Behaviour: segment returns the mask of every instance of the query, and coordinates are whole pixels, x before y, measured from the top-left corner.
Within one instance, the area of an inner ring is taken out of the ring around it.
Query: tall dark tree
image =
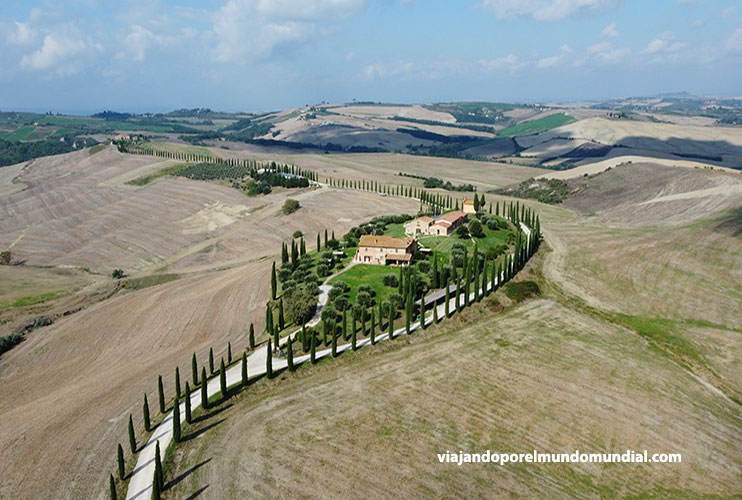
[[[394,331],[393,322],[395,314],[395,307],[394,305],[390,300],[389,305],[389,320],[388,324],[389,338],[391,341],[393,338]]]
[[[375,345],[376,342],[375,339],[376,322],[375,321],[375,311],[372,307],[371,309],[370,328],[370,339],[371,345]]]
[[[287,360],[288,370],[292,372],[295,370],[293,359],[293,340],[290,336],[287,340]]]
[[[161,453],[160,449],[159,440],[156,442],[155,457],[155,472],[153,481],[153,485],[156,486],[157,498],[159,498],[163,489],[164,483],[164,478],[161,459]]]
[[[283,299],[282,297],[279,301],[279,330],[281,330],[282,331],[285,327],[284,309],[283,306]]]
[[[254,323],[250,323],[249,336],[249,345],[251,349],[255,348],[254,326],[253,324]]]
[[[207,381],[206,372],[205,368],[202,368],[201,377],[201,405],[204,410],[208,409],[209,405],[208,398],[208,386]]]
[[[188,382],[186,382],[185,387],[185,396],[184,400],[186,421],[189,425],[192,421],[191,393],[190,386]]]
[[[347,310],[343,308],[342,317],[342,332],[343,338],[346,342],[348,340],[347,315]]]
[[[447,282],[445,285],[445,301],[444,310],[445,316],[446,318],[450,317],[450,287]]]
[[[179,404],[179,399],[180,398],[176,397],[173,408],[173,433],[174,441],[177,443],[181,441],[181,420]]]
[[[212,375],[215,373],[214,362],[213,348],[210,348],[209,353],[209,367],[210,375]]]
[[[175,381],[176,397],[179,398],[181,397],[181,389],[180,380],[179,367],[176,367],[175,376]]]
[[[319,252],[321,248],[320,235],[320,233],[317,233],[317,243],[316,241],[317,252]]]
[[[143,420],[145,429],[147,432],[151,431],[150,416],[147,394],[145,392],[144,396],[143,409]]]
[[[317,362],[316,357],[316,344],[317,338],[313,331],[310,340],[310,359],[312,364],[315,364]]]
[[[337,352],[337,336],[334,330],[332,335],[331,342],[331,353],[332,357],[337,357],[338,353]]]
[[[136,453],[137,447],[136,439],[133,424],[132,417],[130,414],[128,424],[128,431],[130,448],[132,453]]]
[[[228,342],[227,365],[231,365],[233,360],[232,357],[232,355],[231,342]]]
[[[272,263],[271,278],[271,295],[273,301],[277,298],[277,286],[276,269],[275,262]]]
[[[242,386],[246,388],[248,381],[248,372],[247,357],[245,352],[242,353],[241,366]]]
[[[352,329],[351,336],[351,347],[353,351],[357,351],[357,335],[355,327],[355,318],[354,320],[354,328]]]
[[[123,449],[120,442],[117,447],[117,460],[119,479],[123,481],[125,478],[125,467],[124,454]]]
[[[198,384],[198,372],[197,361],[195,353],[195,351],[192,356],[191,364],[192,372],[192,377],[194,386]]]
[[[227,398],[227,390],[226,371],[224,362],[223,357],[220,362],[220,390],[222,394],[222,398],[225,399]]]
[[[271,339],[268,339],[266,357],[266,374],[269,379],[273,377],[272,362],[272,356]]]
[[[163,386],[162,377],[161,375],[158,375],[158,395],[160,411],[161,413],[165,413],[166,409],[165,402]]]
[[[109,474],[109,488],[110,496],[111,500],[117,500],[117,493],[114,479],[112,474]]]

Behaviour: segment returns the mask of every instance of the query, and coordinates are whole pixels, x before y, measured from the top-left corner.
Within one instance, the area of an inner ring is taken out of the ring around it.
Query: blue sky
[[[203,106],[221,110],[272,110],[321,102],[346,102],[354,99],[393,102],[427,102],[461,100],[517,101],[570,101],[686,91],[697,94],[742,95],[742,4],[733,0],[301,0],[77,0],[7,1],[0,2],[0,109],[88,113],[106,109],[141,112]]]

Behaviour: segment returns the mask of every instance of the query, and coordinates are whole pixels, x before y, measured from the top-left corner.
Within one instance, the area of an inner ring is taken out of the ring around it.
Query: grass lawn
[[[388,224],[384,233],[385,235],[389,235],[398,238],[402,238],[406,237],[403,222],[398,224]]]
[[[385,301],[389,294],[397,291],[397,287],[386,287],[383,283],[383,277],[388,274],[399,275],[399,268],[386,266],[363,264],[357,264],[331,280],[330,284],[342,281],[348,284],[351,288],[349,295],[349,299],[352,304],[355,303],[358,287],[364,284],[370,285],[376,294],[374,298],[378,304],[378,300]]]
[[[509,137],[525,135],[534,135],[558,127],[578,121],[573,117],[564,113],[558,113],[538,119],[527,121],[504,129],[499,132],[498,136],[503,137]]]
[[[125,184],[140,186],[144,186],[161,177],[177,174],[177,172],[193,164],[188,163],[183,163],[168,167],[167,167],[150,174],[130,180]]]

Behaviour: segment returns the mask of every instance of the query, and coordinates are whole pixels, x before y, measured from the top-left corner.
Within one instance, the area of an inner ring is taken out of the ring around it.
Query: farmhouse
[[[467,215],[462,211],[453,211],[443,215],[434,217],[425,216],[417,218],[405,224],[405,233],[411,236],[414,236],[422,234],[426,235],[447,236],[453,233],[457,227],[466,221]]]
[[[417,240],[413,238],[396,238],[389,236],[362,235],[360,239],[359,246],[353,261],[357,263],[361,263],[381,265],[409,265],[412,261],[413,255],[418,247]]]
[[[470,200],[465,198],[463,202],[463,212],[467,214],[475,214],[476,212],[474,202],[474,200]]]

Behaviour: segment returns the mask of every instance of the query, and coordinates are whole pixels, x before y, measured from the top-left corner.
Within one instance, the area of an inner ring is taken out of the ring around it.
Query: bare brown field
[[[475,307],[461,317],[412,337],[306,368],[265,385],[257,384],[230,407],[204,423],[217,425],[199,438],[179,447],[176,455],[177,475],[190,471],[168,497],[180,499],[201,490],[203,498],[390,498],[555,497],[585,498],[643,496],[669,498],[692,498],[707,495],[727,496],[738,492],[738,478],[742,462],[739,407],[703,385],[680,367],[651,349],[634,333],[567,308],[549,299],[536,300],[500,316]],[[527,453],[535,449],[541,452],[622,452],[629,449],[682,452],[682,464],[622,464],[611,466],[595,464],[468,464],[440,464],[435,454],[450,451]]]
[[[71,155],[40,160],[28,173],[33,196],[18,198],[23,192],[0,199],[0,204],[14,216],[1,222],[25,235],[14,247],[14,255],[32,260],[89,265],[93,261],[105,271],[114,267],[136,268],[125,264],[131,246],[151,245],[145,253],[157,255],[139,275],[154,269],[176,270],[181,279],[135,291],[121,292],[28,335],[27,340],[0,358],[0,385],[2,392],[0,451],[4,459],[0,498],[22,496],[64,498],[92,498],[105,496],[108,472],[115,462],[116,442],[126,443],[126,420],[132,412],[137,428],[141,428],[141,397],[147,391],[154,411],[157,374],[163,374],[167,393],[172,394],[174,368],[180,365],[183,381],[188,377],[191,352],[196,352],[203,364],[209,347],[214,347],[217,356],[224,355],[229,340],[236,351],[246,346],[248,325],[254,321],[257,331],[262,331],[271,259],[296,229],[306,231],[310,249],[316,233],[327,228],[343,234],[348,228],[379,214],[416,210],[418,205],[413,200],[386,198],[370,193],[328,190],[278,191],[271,195],[249,199],[238,191],[212,183],[165,178],[141,188],[110,181],[148,165],[152,158],[123,156],[110,149],[90,157]],[[221,226],[225,204],[249,206],[250,214]],[[289,196],[300,200],[303,208],[288,217],[279,213],[284,200]],[[109,226],[122,244],[107,253],[106,230]],[[57,284],[46,282],[38,287],[50,290]],[[32,267],[14,269],[28,274]]]

